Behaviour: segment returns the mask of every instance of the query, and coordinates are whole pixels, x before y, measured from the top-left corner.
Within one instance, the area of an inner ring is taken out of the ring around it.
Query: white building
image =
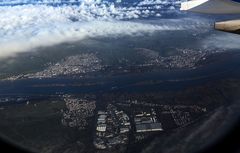
[[[101,124],[97,126],[96,130],[100,132],[106,132],[106,124]]]

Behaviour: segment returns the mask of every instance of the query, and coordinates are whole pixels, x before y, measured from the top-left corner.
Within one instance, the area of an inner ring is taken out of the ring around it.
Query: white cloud
[[[155,23],[148,23],[144,19],[145,23],[141,23],[141,21],[122,21],[137,18],[147,17],[151,15],[160,16],[159,12],[148,10],[155,7],[142,7],[138,6],[134,7],[116,7],[113,3],[107,2],[102,2],[99,0],[83,0],[80,5],[63,5],[56,7],[49,5],[32,5],[0,6],[0,57],[10,56],[20,52],[28,51],[38,47],[58,44],[64,42],[81,40],[88,37],[107,36],[131,35],[164,30],[174,30],[193,29],[199,26],[206,26],[206,24],[198,21],[180,19],[178,20],[160,20]],[[165,3],[165,1],[157,0],[159,2]],[[47,2],[52,2],[48,0]]]
[[[147,5],[159,5],[157,4],[166,5],[178,5],[183,1],[185,0],[145,0],[141,1],[138,5],[138,6]]]
[[[160,26],[156,25],[139,23],[134,22],[120,21],[113,21],[115,22],[107,21],[90,21],[92,22],[76,23],[71,23],[69,22],[65,23],[49,24],[46,26],[32,26],[28,28],[9,30],[8,33],[10,34],[5,34],[0,42],[0,56],[8,56],[18,52],[27,51],[37,47],[44,46],[48,46],[58,44],[63,42],[74,41],[80,40],[89,37],[108,36],[117,37],[115,36],[130,35],[139,34],[139,32],[144,33],[150,33],[155,31],[164,30],[181,30],[181,27]]]
[[[217,32],[213,34],[206,38],[201,42],[201,46],[203,46],[203,48],[208,49],[210,48],[211,49],[230,50],[228,49],[239,49],[240,47],[240,42],[239,35],[235,34],[233,34],[225,32]]]

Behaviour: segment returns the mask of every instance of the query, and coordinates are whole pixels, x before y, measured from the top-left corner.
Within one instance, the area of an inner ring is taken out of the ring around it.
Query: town
[[[218,52],[219,51],[215,51],[201,50],[199,51],[187,49],[176,49],[178,52],[178,54],[171,56],[160,56],[159,53],[153,50],[148,49],[144,48],[136,48],[135,50],[137,51],[139,55],[143,56],[145,59],[145,63],[140,66],[144,66],[142,67],[151,66],[157,66],[162,68],[171,69],[191,68],[193,69],[197,67],[200,61],[202,61],[206,60],[209,55],[213,54]]]
[[[62,116],[61,121],[62,126],[78,129],[80,131],[85,130],[89,128],[94,129],[93,133],[93,144],[97,150],[101,150],[110,151],[120,147],[124,149],[129,145],[140,142],[152,135],[159,134],[183,127],[192,123],[198,119],[198,117],[208,112],[207,108],[196,104],[194,105],[172,104],[173,105],[142,101],[137,99],[120,100],[116,102],[112,101],[105,103],[99,108],[97,101],[94,96],[88,95],[89,97],[68,95],[58,95],[58,97],[64,102],[65,108],[60,110]],[[12,101],[18,101],[27,105],[31,102],[36,108],[39,104],[33,102],[33,97],[22,97],[18,96],[14,98],[2,97],[0,99],[2,104],[11,102]],[[53,101],[58,101],[56,96]],[[4,105],[0,108],[4,110]]]
[[[194,121],[200,113],[201,114],[206,113],[206,108],[201,106],[193,105],[188,106],[182,105],[172,105],[151,104],[143,102],[138,102],[138,100],[129,100],[123,103],[108,104],[105,109],[99,110],[97,111],[95,121],[95,128],[94,145],[96,149],[105,150],[112,150],[120,146],[124,147],[131,143],[136,143],[146,138],[150,135],[156,133],[161,133],[165,131],[169,131],[186,126]]]
[[[96,105],[94,100],[89,100],[76,98],[69,95],[64,95],[63,97],[66,105],[66,109],[65,110],[61,110],[62,114],[63,114],[62,121],[61,121],[64,126],[73,127],[80,129],[85,129],[87,125],[88,124],[87,119],[93,116],[95,111]]]
[[[175,55],[167,56],[162,56],[156,51],[144,48],[135,48],[136,55],[144,59],[142,63],[129,62],[129,59],[125,58],[120,58],[115,62],[118,62],[118,66],[110,64],[103,63],[101,59],[97,55],[93,53],[77,54],[79,55],[71,56],[67,57],[56,63],[48,63],[46,68],[43,70],[35,73],[21,74],[3,79],[4,80],[10,80],[12,81],[22,79],[34,79],[57,78],[61,77],[82,78],[94,72],[99,72],[100,75],[104,73],[108,74],[125,73],[132,73],[139,72],[152,71],[164,69],[194,69],[201,65],[202,61],[204,61],[211,55],[219,51],[198,50],[200,51],[195,50],[185,49],[175,49],[179,52]]]
[[[126,149],[128,145],[140,142],[144,140],[150,136],[167,132],[186,126],[192,123],[198,119],[198,116],[202,115],[208,112],[207,108],[199,105],[187,105],[175,104],[175,105],[156,103],[151,103],[136,99],[105,103],[104,106],[99,107],[93,96],[85,97],[69,95],[63,95],[59,97],[62,98],[65,104],[66,108],[61,110],[62,117],[61,121],[62,125],[70,128],[74,128],[80,130],[80,131],[85,130],[90,128],[94,130],[92,135],[93,139],[93,144],[97,150],[102,151],[107,151],[115,150],[115,151],[119,148]]]
[[[102,69],[101,60],[96,57],[96,55],[92,54],[81,54],[74,56],[70,56],[64,59],[59,62],[52,64],[54,63],[49,63],[49,66],[45,69],[42,71],[41,71],[34,73],[24,74],[10,77],[5,80],[12,80],[12,81],[20,79],[34,79],[53,78],[63,76],[69,76],[73,77],[77,75],[79,77],[84,74],[93,72],[98,71]]]

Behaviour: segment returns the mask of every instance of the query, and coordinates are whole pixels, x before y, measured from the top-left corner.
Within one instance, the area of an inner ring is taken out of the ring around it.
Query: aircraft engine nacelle
[[[238,34],[240,34],[240,20],[230,20],[228,21],[216,22],[214,28],[217,30],[228,32]]]

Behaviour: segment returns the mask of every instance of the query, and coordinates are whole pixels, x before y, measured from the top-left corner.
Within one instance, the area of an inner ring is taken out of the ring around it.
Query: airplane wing
[[[185,2],[184,1],[181,5],[181,9],[179,10],[182,10],[199,13],[216,14],[240,14],[240,0],[193,0]],[[230,20],[232,21],[216,22],[215,25],[215,29],[219,30],[233,33],[240,34],[240,20]]]

